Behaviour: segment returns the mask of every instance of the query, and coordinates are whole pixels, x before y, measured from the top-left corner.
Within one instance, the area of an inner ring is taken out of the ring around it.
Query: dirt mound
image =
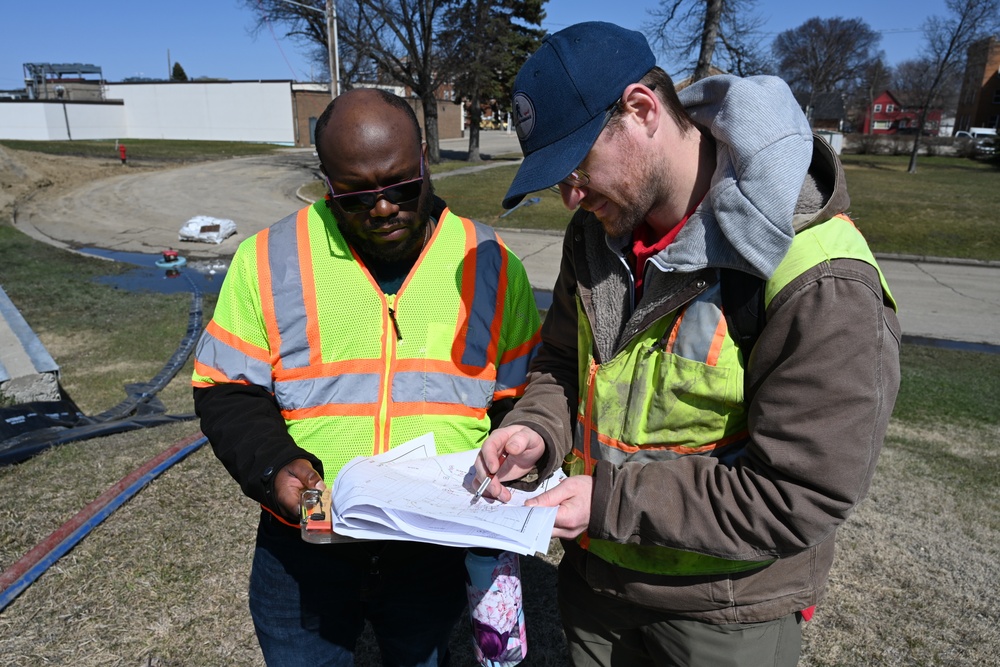
[[[15,206],[24,200],[43,195],[47,192],[63,192],[88,182],[122,174],[123,167],[120,163],[106,159],[51,155],[8,148],[0,145],[0,222],[10,222]],[[129,167],[129,171],[134,171],[135,167]]]

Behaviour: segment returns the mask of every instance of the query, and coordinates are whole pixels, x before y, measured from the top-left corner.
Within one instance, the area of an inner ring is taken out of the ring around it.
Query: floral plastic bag
[[[469,549],[466,559],[467,579],[467,592],[476,658],[483,667],[511,667],[524,660],[527,647],[519,560],[517,554],[510,552],[500,552],[482,549]]]

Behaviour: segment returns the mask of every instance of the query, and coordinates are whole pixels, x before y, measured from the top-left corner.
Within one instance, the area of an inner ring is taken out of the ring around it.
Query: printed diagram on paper
[[[370,539],[405,539],[461,546],[483,546],[510,550],[525,554],[546,552],[557,508],[523,507],[524,500],[547,490],[565,476],[561,474],[551,478],[532,493],[513,490],[513,500],[505,504],[484,499],[471,504],[475,460],[479,450],[438,456],[433,455],[433,436],[428,434],[377,457],[359,457],[347,464],[337,477],[333,488],[334,530],[338,534]]]

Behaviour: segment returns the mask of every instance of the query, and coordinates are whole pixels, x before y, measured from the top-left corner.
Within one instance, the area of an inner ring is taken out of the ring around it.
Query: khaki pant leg
[[[595,593],[573,567],[564,560],[559,569],[559,605],[572,664],[577,667],[794,667],[798,663],[801,647],[801,620],[798,614],[763,623],[715,625],[660,612]]]

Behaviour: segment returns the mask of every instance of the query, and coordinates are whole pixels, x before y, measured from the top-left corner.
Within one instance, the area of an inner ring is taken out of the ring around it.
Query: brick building
[[[967,130],[971,127],[979,127],[1000,128],[1000,41],[995,36],[975,42],[967,51],[967,62],[956,115],[955,130]]]

